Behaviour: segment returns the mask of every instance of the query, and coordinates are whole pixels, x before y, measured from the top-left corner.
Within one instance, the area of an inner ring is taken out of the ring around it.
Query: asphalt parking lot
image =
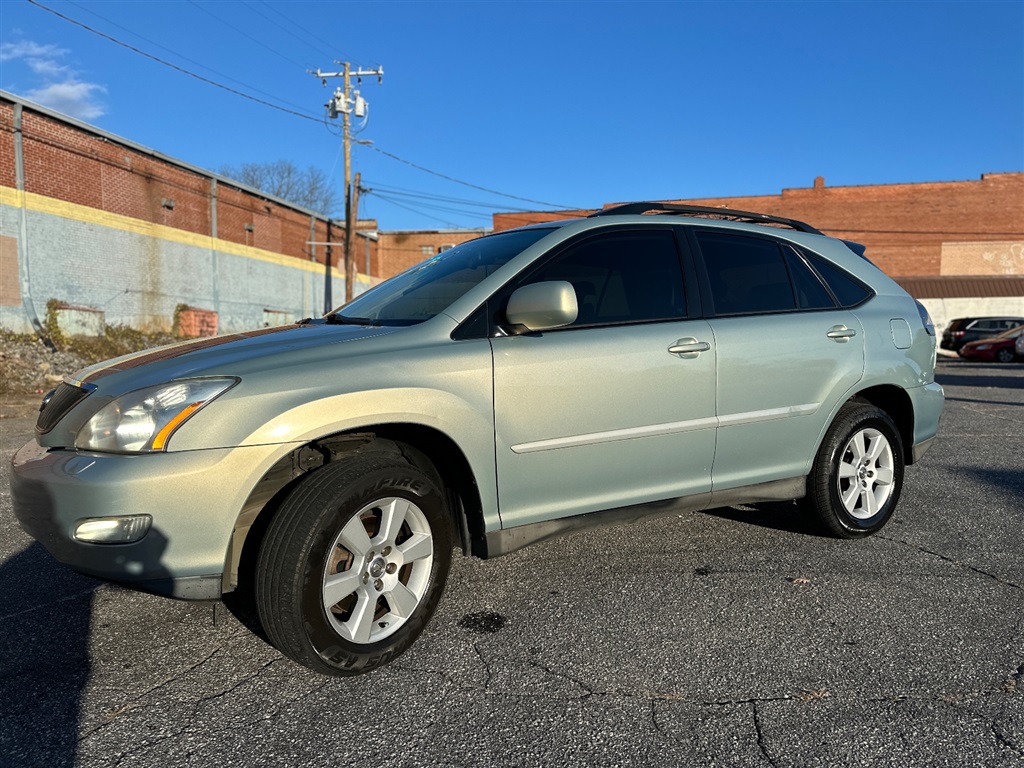
[[[820,537],[788,503],[721,509],[577,535],[488,562],[457,558],[437,616],[411,651],[379,672],[351,680],[320,677],[284,659],[223,606],[177,602],[105,585],[62,568],[20,530],[11,515],[8,458],[31,436],[32,417],[2,419],[0,498],[0,766],[425,766],[429,765],[1024,766],[1024,364],[978,365],[942,360],[938,370],[948,398],[939,439],[921,463],[909,469],[900,507],[889,526],[872,539],[849,542]]]

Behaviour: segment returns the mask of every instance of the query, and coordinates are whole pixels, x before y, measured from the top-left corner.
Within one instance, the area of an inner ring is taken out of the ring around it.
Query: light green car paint
[[[456,520],[465,552],[489,557],[591,523],[624,521],[666,511],[801,496],[817,450],[842,404],[859,395],[886,405],[904,433],[908,462],[916,459],[936,434],[944,396],[934,380],[935,337],[927,331],[914,302],[898,285],[839,241],[815,234],[771,228],[767,235],[823,257],[871,288],[875,295],[856,308],[720,317],[708,312],[675,320],[524,333],[462,334],[482,305],[553,250],[593,233],[655,226],[680,232],[694,226],[765,236],[763,225],[658,216],[610,216],[541,227],[531,244],[421,323],[402,326],[332,325],[321,321],[143,353],[80,371],[68,381],[92,391],[14,457],[14,506],[23,526],[58,558],[80,571],[180,597],[215,598],[237,586],[239,556],[254,522],[274,494],[326,460],[343,461],[347,450],[379,435],[415,446],[437,465],[443,481],[460,494]],[[123,455],[73,449],[77,433],[95,412],[124,393],[178,379],[234,376],[239,383],[189,417],[170,438],[165,452]],[[78,520],[136,514],[152,516],[152,530],[140,541],[112,546],[78,542],[72,537]]]

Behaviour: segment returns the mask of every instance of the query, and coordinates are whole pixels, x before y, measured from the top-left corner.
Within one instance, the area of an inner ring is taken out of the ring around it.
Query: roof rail
[[[588,217],[597,217],[609,215],[626,215],[651,213],[702,216],[712,216],[728,220],[750,223],[778,224],[803,232],[815,234],[823,234],[818,230],[803,222],[797,220],[760,213],[714,207],[655,202],[636,202],[618,205],[595,212]]]

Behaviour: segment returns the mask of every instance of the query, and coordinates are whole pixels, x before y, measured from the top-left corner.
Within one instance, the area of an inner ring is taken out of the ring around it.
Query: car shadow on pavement
[[[1024,472],[1018,469],[999,469],[988,467],[968,467],[961,468],[961,472],[973,476],[979,481],[1012,497],[1016,497],[1020,503],[1014,510],[1024,516]]]
[[[40,544],[34,543],[0,565],[0,765],[61,767],[74,765],[76,759],[81,699],[91,671],[89,648],[93,595],[101,582],[72,572],[55,561]]]
[[[765,502],[754,504],[704,510],[704,514],[728,520],[775,530],[820,538],[823,534],[821,527],[813,516],[803,511],[795,501],[786,501],[784,502]]]
[[[991,388],[1020,388],[1022,384],[1022,378],[1018,376],[1000,375],[999,369],[1009,371],[1013,370],[1008,366],[999,366],[991,373],[985,372],[979,373],[973,368],[968,372],[961,373],[947,367],[936,372],[935,381],[944,386],[953,386]]]
[[[966,397],[951,397],[947,395],[945,398],[946,402],[955,402],[1003,406],[1021,406],[1020,402],[983,399]]]

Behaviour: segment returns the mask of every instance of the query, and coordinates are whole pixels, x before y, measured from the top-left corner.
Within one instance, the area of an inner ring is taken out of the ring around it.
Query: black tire
[[[836,537],[849,539],[866,537],[880,530],[890,519],[900,498],[904,473],[904,459],[903,446],[897,428],[887,413],[869,403],[853,402],[842,407],[827,432],[812,467],[804,506],[815,513],[827,532]]]
[[[1009,363],[1013,362],[1016,356],[1013,349],[1004,348],[999,350],[996,355],[997,361],[1001,363]]]
[[[396,658],[414,642],[430,619],[441,596],[451,562],[452,534],[444,497],[430,477],[395,454],[372,454],[326,465],[301,482],[283,502],[268,529],[257,561],[255,590],[258,614],[270,642],[289,658],[317,672],[344,677],[367,672]],[[336,603],[326,606],[325,587],[330,576],[337,582]],[[397,521],[387,531],[385,519]]]

